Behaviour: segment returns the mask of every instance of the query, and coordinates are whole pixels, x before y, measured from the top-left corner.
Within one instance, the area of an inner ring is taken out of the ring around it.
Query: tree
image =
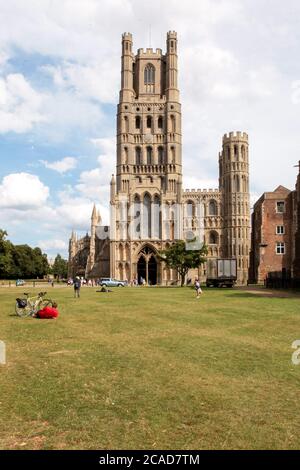
[[[181,280],[181,286],[184,286],[185,278],[189,270],[190,269],[198,267],[206,261],[207,249],[205,245],[200,250],[186,250],[186,243],[181,240],[175,243],[167,249],[162,251],[159,255],[162,261],[166,263],[168,267],[176,269],[180,276]]]
[[[54,276],[60,279],[62,278],[66,278],[68,273],[68,262],[62,258],[60,254],[57,254],[52,269]]]
[[[43,254],[40,248],[37,247],[32,250],[34,265],[34,277],[40,278],[44,276],[45,274],[49,274],[49,266],[47,256],[46,254]]]
[[[7,234],[7,232],[1,229],[0,230],[0,278],[4,279],[5,278],[10,278],[12,274],[13,268],[12,247],[12,243],[11,245],[10,241],[6,240]]]
[[[41,252],[40,248],[36,248],[32,249],[29,245],[13,245],[10,241],[6,239],[7,235],[6,231],[0,229],[0,278],[5,279],[22,278],[27,279],[40,277],[41,278],[50,271],[47,258],[47,255]]]

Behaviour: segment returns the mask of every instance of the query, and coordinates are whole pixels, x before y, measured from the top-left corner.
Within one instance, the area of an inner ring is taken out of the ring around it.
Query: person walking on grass
[[[196,279],[194,284],[196,292],[196,298],[200,298],[201,293],[202,295],[202,290],[200,285],[200,281],[197,279]]]
[[[81,281],[79,277],[77,276],[74,281],[73,283],[74,289],[74,295],[75,299],[77,296],[79,299],[80,295]]]

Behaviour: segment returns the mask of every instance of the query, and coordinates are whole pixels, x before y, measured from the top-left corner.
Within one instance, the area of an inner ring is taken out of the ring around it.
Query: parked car
[[[17,281],[16,279],[16,286],[21,286],[25,285],[25,281],[23,280],[18,279]]]
[[[125,287],[126,284],[127,286],[127,282],[125,281],[115,279],[111,278],[101,278],[99,284],[100,286],[109,287]]]

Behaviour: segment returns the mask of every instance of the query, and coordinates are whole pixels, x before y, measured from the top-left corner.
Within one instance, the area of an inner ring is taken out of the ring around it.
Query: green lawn
[[[186,288],[120,288],[111,293],[96,293],[96,289],[83,288],[81,299],[74,299],[72,288],[53,288],[50,295],[59,302],[60,317],[56,320],[21,319],[13,315],[15,297],[23,292],[22,288],[0,288],[0,340],[5,340],[7,348],[7,366],[0,366],[0,449],[181,449],[300,449],[299,393],[300,387],[300,366],[294,366],[291,361],[293,340],[300,339],[300,297],[282,298],[268,298],[239,290],[221,289],[206,290],[198,301],[193,290]]]

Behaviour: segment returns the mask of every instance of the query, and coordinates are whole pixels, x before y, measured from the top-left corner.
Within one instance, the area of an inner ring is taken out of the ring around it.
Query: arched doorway
[[[142,284],[142,279],[146,280],[147,277],[146,260],[144,256],[141,256],[139,260],[137,265],[138,283],[141,284]]]
[[[158,264],[156,259],[154,250],[150,246],[146,246],[141,250],[139,259],[137,265],[137,270],[138,282],[141,283],[141,278],[143,278],[147,284],[152,285],[156,285],[158,282]]]
[[[148,281],[149,285],[156,285],[157,283],[157,262],[154,256],[152,255],[149,260],[148,263]]]

